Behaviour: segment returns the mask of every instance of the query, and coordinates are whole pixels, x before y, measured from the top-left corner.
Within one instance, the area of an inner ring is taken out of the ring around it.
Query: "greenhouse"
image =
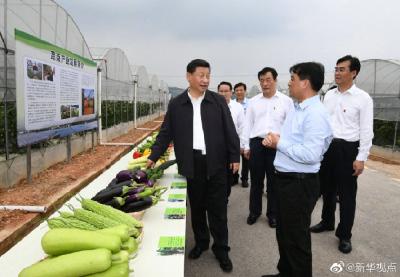
[[[398,138],[400,137],[398,125],[400,118],[400,61],[394,60],[369,59],[361,61],[361,69],[356,81],[357,86],[358,86],[370,94],[374,102],[374,145],[389,147],[393,150],[398,149],[400,142]]]
[[[400,114],[400,61],[394,60],[389,60],[369,59],[361,62],[361,70],[356,80],[356,85],[368,92],[374,100],[374,118],[387,121],[398,121]]]
[[[150,112],[150,97],[152,93],[150,79],[146,67],[142,65],[131,65],[131,69],[135,83],[137,102],[137,118],[139,118],[148,115]]]
[[[121,49],[113,48],[92,48],[90,49],[93,54],[93,58],[97,61],[99,70],[101,70],[101,100],[102,128],[105,129],[123,122],[134,121],[134,81],[128,59],[125,54]]]
[[[47,0],[38,0],[34,1],[2,1],[5,3],[0,6],[0,14],[5,16],[0,21],[0,30],[2,37],[2,42],[0,42],[0,97],[2,101],[0,108],[1,119],[0,128],[2,130],[0,140],[0,153],[4,153],[7,160],[10,156],[10,154],[18,151],[17,143],[16,102],[15,58],[15,52],[16,42],[14,34],[16,29],[29,33],[41,39],[61,47],[88,59],[92,58],[87,44],[77,25],[73,19],[63,8],[53,1]]]

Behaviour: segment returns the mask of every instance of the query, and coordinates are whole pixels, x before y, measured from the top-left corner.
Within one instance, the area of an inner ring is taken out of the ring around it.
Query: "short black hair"
[[[298,75],[301,81],[302,80],[309,80],[312,88],[315,92],[318,92],[322,87],[324,83],[324,67],[321,63],[313,62],[306,62],[302,63],[299,63],[292,66],[289,71]]]
[[[273,68],[269,67],[266,67],[264,68],[260,71],[258,73],[258,78],[259,80],[261,76],[267,74],[269,71],[272,75],[274,80],[276,80],[278,75],[277,71]]]
[[[211,69],[210,66],[210,65],[206,60],[200,59],[193,59],[187,66],[187,73],[193,73],[195,72],[197,67],[205,67]]]
[[[237,88],[242,86],[246,92],[247,88],[246,84],[245,84],[241,82],[238,83],[234,85],[234,90],[238,89]]]
[[[350,62],[350,71],[356,71],[356,74],[354,78],[357,76],[361,68],[361,65],[359,59],[350,55],[347,55],[337,60],[336,65],[343,62],[348,61]]]
[[[223,81],[219,83],[217,89],[218,91],[221,85],[225,85],[229,86],[230,90],[232,90],[232,84],[231,83],[226,81]]]

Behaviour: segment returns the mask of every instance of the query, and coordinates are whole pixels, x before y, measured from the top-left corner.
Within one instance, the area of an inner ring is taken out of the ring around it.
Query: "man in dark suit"
[[[212,249],[223,271],[228,272],[232,271],[233,266],[228,254],[229,249],[228,242],[227,213],[227,174],[226,167],[228,163],[234,173],[239,169],[240,153],[240,143],[227,103],[223,97],[214,92],[207,90],[210,78],[210,66],[208,62],[199,58],[190,62],[187,66],[187,79],[189,83],[189,88],[181,94],[171,100],[161,128],[148,160],[147,167],[152,166],[165,151],[171,141],[173,142],[179,173],[187,178],[192,224],[196,244],[189,254],[189,259],[197,259],[209,246],[211,233],[214,241]]]

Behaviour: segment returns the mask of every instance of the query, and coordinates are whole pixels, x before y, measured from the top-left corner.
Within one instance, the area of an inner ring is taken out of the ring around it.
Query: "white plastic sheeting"
[[[49,0],[32,0],[28,1],[18,0],[0,0],[0,31],[5,40],[6,46],[0,41],[0,48],[6,48],[11,50],[8,55],[7,62],[5,62],[5,52],[0,50],[0,98],[3,99],[5,92],[5,87],[7,87],[7,101],[15,101],[15,64],[13,54],[15,50],[15,43],[14,32],[15,28],[33,35],[84,57],[91,59],[91,55],[86,42],[78,27],[71,16],[60,6],[56,2]],[[7,68],[7,82],[5,82],[5,72],[4,68]]]
[[[361,69],[356,79],[357,86],[369,93],[374,101],[374,118],[377,119],[389,121],[400,121],[400,61],[392,60],[369,59],[361,62]]]
[[[148,98],[151,92],[149,75],[146,69],[143,65],[131,65],[131,70],[134,77],[137,82],[137,95],[138,101],[143,101],[141,102],[147,101]]]
[[[91,48],[91,52],[93,53],[93,58],[98,62],[98,66],[101,70],[102,100],[127,101],[134,101],[134,90],[133,81],[134,81],[128,59],[123,51],[117,48]]]

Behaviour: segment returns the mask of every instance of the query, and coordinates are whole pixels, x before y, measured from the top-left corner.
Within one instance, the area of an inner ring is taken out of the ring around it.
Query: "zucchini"
[[[119,252],[121,247],[121,240],[119,236],[102,233],[95,231],[89,231],[76,229],[58,228],[49,230],[42,238],[41,242],[44,252],[49,255],[56,256],[73,252],[84,250],[103,248],[107,249],[114,253]]]
[[[49,258],[43,260],[24,269],[19,273],[18,277],[50,277],[83,276],[105,271],[111,267],[111,252],[107,249],[101,249],[79,251],[63,255],[57,257]]]

